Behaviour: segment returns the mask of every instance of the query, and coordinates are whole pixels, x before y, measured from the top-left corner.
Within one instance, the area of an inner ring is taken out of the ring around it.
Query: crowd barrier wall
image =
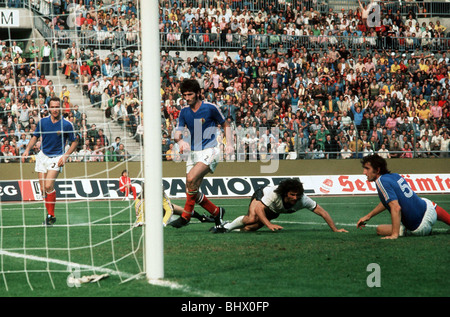
[[[364,174],[359,159],[349,159],[345,160],[288,160],[272,161],[267,163],[259,162],[220,162],[213,176],[219,177],[236,176],[279,176],[296,175],[300,176],[305,175],[327,175],[344,174],[355,175]],[[59,178],[85,178],[87,174],[89,178],[119,178],[122,170],[127,169],[132,177],[138,177],[142,166],[140,162],[129,162],[125,164],[122,162],[89,162],[89,164],[79,163],[68,163]],[[417,174],[438,173],[450,173],[450,159],[431,158],[433,159],[419,158],[421,159],[388,159],[388,167],[392,172],[401,173]],[[22,171],[20,171],[20,164],[0,164],[0,180],[4,180],[33,179],[37,178],[37,174],[34,170],[34,163],[26,163],[22,164]],[[184,177],[186,166],[184,162],[163,162],[163,177]],[[261,172],[261,168],[267,167],[275,162],[279,162],[278,169],[273,173],[265,173]]]

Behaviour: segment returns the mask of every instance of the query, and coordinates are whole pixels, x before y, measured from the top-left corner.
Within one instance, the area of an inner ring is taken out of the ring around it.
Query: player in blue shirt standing
[[[180,153],[188,153],[186,165],[186,201],[182,215],[171,225],[178,228],[187,225],[193,213],[194,207],[196,203],[208,211],[214,218],[217,225],[221,225],[224,213],[224,209],[215,205],[203,194],[199,190],[204,177],[209,173],[213,173],[220,159],[220,151],[217,136],[219,126],[224,127],[227,144],[226,153],[233,151],[231,129],[220,110],[217,106],[201,99],[201,89],[197,80],[186,79],[181,83],[180,90],[183,97],[186,101],[187,107],[182,108],[180,112],[178,125],[176,129],[174,140],[179,145]],[[184,140],[183,136],[185,128],[189,130],[190,136],[190,140]]]
[[[55,97],[50,99],[49,104],[49,111],[50,115],[41,119],[38,123],[31,139],[22,155],[22,162],[25,162],[31,148],[41,139],[41,147],[39,152],[36,157],[35,171],[38,172],[41,191],[43,194],[45,205],[48,214],[43,224],[50,226],[54,224],[56,220],[54,210],[55,210],[56,192],[54,186],[57,178],[69,156],[76,148],[78,144],[78,140],[75,135],[72,123],[62,117],[60,99]],[[65,151],[66,143],[70,144],[69,150]]]
[[[391,212],[392,225],[379,225],[377,228],[377,234],[384,237],[382,239],[395,239],[406,234],[407,232],[413,235],[423,236],[431,234],[432,228],[436,221],[439,220],[450,225],[450,214],[433,202],[425,198],[420,198],[411,188],[404,178],[398,174],[390,172],[387,168],[387,161],[376,154],[364,157],[361,161],[365,174],[369,182],[375,182],[380,202],[370,213],[358,220],[357,227],[362,228],[374,216],[387,209]]]

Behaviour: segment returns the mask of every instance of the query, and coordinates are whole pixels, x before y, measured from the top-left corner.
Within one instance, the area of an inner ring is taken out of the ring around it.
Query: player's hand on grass
[[[367,222],[370,218],[369,219],[366,215],[365,217],[360,218],[358,222],[357,223],[357,228],[361,229],[364,228]]]
[[[348,233],[348,231],[344,229],[338,229],[334,232],[341,232]]]
[[[275,224],[271,224],[267,227],[272,231],[278,231],[283,229],[283,227]]]

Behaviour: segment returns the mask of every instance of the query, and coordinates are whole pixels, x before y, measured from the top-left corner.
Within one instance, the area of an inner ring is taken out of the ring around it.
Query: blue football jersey
[[[181,109],[179,117],[178,125],[176,129],[178,131],[183,131],[186,126],[190,134],[190,140],[191,150],[196,151],[208,148],[215,147],[217,144],[216,134],[217,136],[217,124],[224,125],[225,119],[223,115],[216,105],[203,101],[199,109],[195,112],[189,107],[185,107]]]
[[[41,150],[46,156],[52,157],[61,155],[65,153],[65,147],[68,140],[71,144],[76,139],[72,123],[67,120],[63,118],[55,123],[51,122],[51,116],[47,116],[49,117],[42,118],[38,123],[35,131],[33,135],[37,137],[41,137]]]
[[[389,202],[397,200],[401,208],[401,220],[403,225],[409,230],[415,230],[421,223],[427,207],[426,202],[417,195],[411,188],[404,178],[395,173],[388,173],[380,176],[376,181],[376,185],[379,197],[384,206],[389,210]]]

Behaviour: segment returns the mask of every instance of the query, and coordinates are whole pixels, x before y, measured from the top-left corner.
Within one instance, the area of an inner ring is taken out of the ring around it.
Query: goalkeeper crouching
[[[171,203],[169,198],[163,190],[163,226],[171,225],[171,224],[176,218],[182,214],[184,210],[181,206]],[[144,223],[144,186],[142,183],[142,188],[141,193],[136,197],[135,203],[136,221],[134,225],[136,227],[141,227]],[[201,222],[214,222],[214,218],[210,217],[205,214],[201,215],[194,210],[192,216],[197,219]]]

